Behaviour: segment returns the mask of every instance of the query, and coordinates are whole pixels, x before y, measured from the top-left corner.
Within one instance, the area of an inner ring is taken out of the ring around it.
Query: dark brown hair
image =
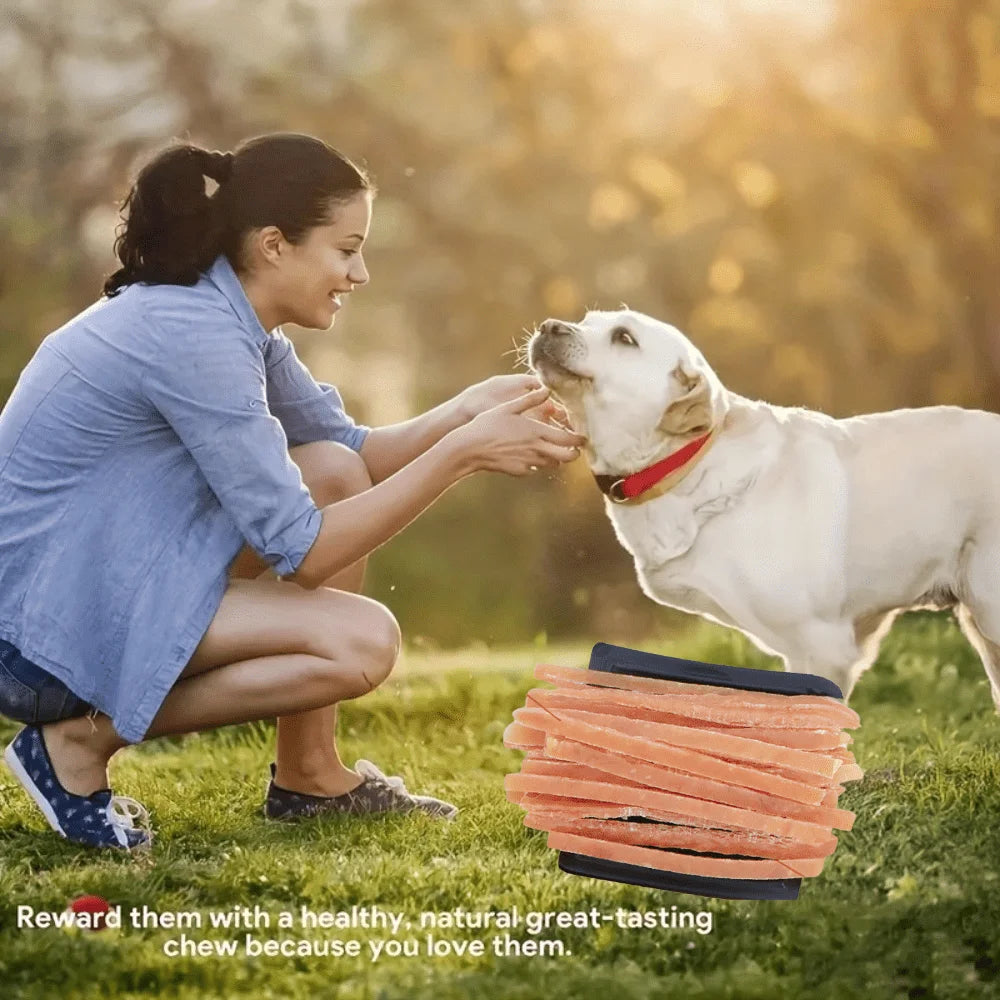
[[[163,150],[141,169],[121,208],[121,223],[116,232],[115,253],[122,266],[106,279],[102,292],[110,297],[133,282],[192,285],[220,254],[226,254],[235,270],[246,270],[242,256],[245,237],[253,229],[275,225],[290,243],[299,243],[311,228],[329,222],[333,207],[361,192],[374,192],[374,185],[366,172],[328,144],[311,136],[294,133],[271,133],[247,140],[231,152],[210,151],[194,145],[175,143]],[[218,188],[209,195],[204,178],[216,181]]]

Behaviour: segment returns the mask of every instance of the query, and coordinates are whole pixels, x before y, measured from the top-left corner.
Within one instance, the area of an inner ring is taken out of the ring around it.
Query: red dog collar
[[[626,503],[639,497],[671,475],[690,463],[695,458],[714,435],[713,430],[687,444],[654,464],[638,471],[624,476],[604,475],[595,475],[595,480],[600,490],[615,503]]]

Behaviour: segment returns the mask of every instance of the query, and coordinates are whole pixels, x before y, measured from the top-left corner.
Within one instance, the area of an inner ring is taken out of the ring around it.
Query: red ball
[[[95,930],[103,929],[105,925],[104,915],[110,910],[110,905],[107,900],[102,897],[94,895],[83,895],[71,901],[68,908],[74,913],[79,914],[86,913],[95,915],[90,929]]]

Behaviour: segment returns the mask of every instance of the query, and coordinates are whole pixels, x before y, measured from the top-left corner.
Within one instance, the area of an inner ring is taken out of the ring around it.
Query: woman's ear
[[[252,250],[261,262],[274,265],[278,262],[284,249],[285,240],[280,229],[275,226],[266,226],[254,232],[251,237]]]
[[[703,433],[709,430],[713,421],[714,411],[710,381],[706,374],[696,366],[686,366],[684,362],[680,362],[670,375],[682,386],[683,394],[671,402],[662,415],[658,428],[666,434],[675,436],[695,432]]]

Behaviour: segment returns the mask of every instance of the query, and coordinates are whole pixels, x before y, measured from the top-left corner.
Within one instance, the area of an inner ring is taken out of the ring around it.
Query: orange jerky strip
[[[714,699],[669,695],[654,696],[622,690],[581,686],[570,689],[531,689],[526,699],[529,704],[532,696],[541,691],[547,692],[551,703],[562,707],[604,712],[612,715],[611,706],[619,706],[612,714],[623,714],[622,709],[634,711],[637,717],[655,721],[668,721],[662,719],[663,714],[696,718],[716,724],[756,727],[804,729],[833,728],[841,725],[838,719],[814,709],[808,714],[797,710],[791,705],[781,706],[750,704],[730,699]]]
[[[837,728],[815,729],[779,729],[750,726],[728,725],[656,711],[644,713],[637,709],[629,709],[622,706],[608,705],[596,710],[600,713],[612,713],[618,717],[634,720],[645,720],[709,732],[733,735],[796,749],[829,751],[833,749],[846,747],[851,740],[850,735]],[[513,715],[516,721],[525,708],[514,709]]]
[[[668,824],[580,818],[564,813],[530,810],[525,816],[524,825],[534,829],[571,833],[630,844],[772,859],[778,860],[799,857],[819,858],[831,855],[837,846],[837,839],[832,836],[823,844],[811,844],[749,833],[681,827]]]
[[[524,762],[521,774],[545,774],[549,776],[619,783],[660,790],[780,816],[787,815],[787,807],[796,805],[754,790],[680,772],[616,753],[610,753],[582,743],[550,736],[546,744],[554,760],[547,762],[535,760]],[[813,821],[810,810],[817,805],[797,818]],[[817,814],[815,822],[823,822],[827,817]]]
[[[538,810],[544,812],[559,812],[573,815],[579,818],[625,819],[632,817],[693,828],[714,830],[719,829],[731,829],[741,832],[765,836],[762,832],[703,819],[695,818],[678,813],[641,806],[629,805],[533,792],[508,792],[506,797],[514,802],[513,796],[517,796],[517,803],[526,810]]]
[[[735,761],[750,761],[754,763],[771,763],[826,777],[833,776],[841,761],[834,756],[777,746],[747,737],[688,727],[626,719],[620,716],[588,711],[581,718],[587,723],[613,729],[635,736],[696,750]],[[534,700],[546,708],[550,699],[543,693],[533,695]]]
[[[788,779],[817,787],[824,790],[837,782],[833,776],[824,776],[806,772],[795,769],[762,762],[759,767],[765,771]],[[540,753],[540,750],[536,749],[532,752]],[[839,769],[839,764],[834,773]]]
[[[826,807],[836,807],[841,793],[843,792],[843,785],[837,785],[827,790],[827,791],[821,804]]]
[[[640,847],[561,832],[549,832],[548,847],[555,849],[669,872],[716,877],[725,877],[749,879],[779,879],[817,875],[822,871],[823,859],[752,860],[717,858],[684,854],[653,848]]]
[[[534,730],[515,720],[506,727],[502,738],[504,746],[513,749],[527,749],[541,747],[544,742],[544,733],[538,730]]]
[[[509,801],[526,809],[536,809],[546,812],[571,810],[577,817],[616,818],[639,817],[660,822],[706,829],[727,829],[749,833],[755,831],[735,823],[652,808],[646,805],[627,805],[549,794],[507,791],[506,796]],[[839,829],[850,829],[854,818],[853,813],[835,808],[842,785],[827,793],[820,807],[810,807],[790,803],[779,812],[770,814],[810,822],[815,819],[828,827],[835,826]],[[636,785],[609,773],[589,769],[587,775],[582,771],[572,777],[584,780],[626,785]],[[565,774],[554,775],[534,769],[520,773],[539,774],[550,777],[570,777]],[[817,808],[830,811],[816,813]]]
[[[530,758],[523,762],[520,773],[544,775],[555,778],[568,778],[586,780],[606,781],[610,780],[607,772],[595,767],[564,759],[540,758]],[[616,777],[617,782],[638,787],[651,787],[643,782],[623,777]]]
[[[509,774],[504,779],[505,790],[517,792],[536,792],[558,796],[564,796],[674,813],[709,821],[712,825],[735,826],[813,843],[824,839],[830,835],[829,826],[762,813],[662,791],[606,782],[589,781],[524,774]]]
[[[837,772],[834,779],[839,783],[858,780],[864,778],[864,773],[858,764],[844,764]]]
[[[819,805],[808,805],[781,799],[746,788],[680,773],[639,760],[584,744],[549,736],[546,746],[555,743],[558,757],[608,772],[608,776],[598,780],[639,782],[650,787],[772,815],[829,826],[853,820],[853,815],[840,810],[831,810]]]
[[[643,819],[684,828],[712,831],[722,830],[741,834],[748,837],[767,838],[783,841],[789,839],[766,833],[758,829],[720,820],[701,818],[642,805],[626,805],[610,802],[598,802],[586,799],[533,792],[508,793],[508,798],[517,797],[517,802],[524,810],[563,815],[568,819],[611,819],[624,820]],[[832,836],[830,829],[826,828],[821,832],[824,837]]]
[[[847,746],[852,738],[848,733],[832,728],[810,730],[798,729],[774,729],[754,727],[743,732],[739,729],[716,730],[739,735],[745,735],[756,740],[793,748],[826,752]]]
[[[515,801],[527,811],[557,812],[578,818],[613,819],[637,818],[691,828],[711,830],[727,830],[751,836],[774,836],[763,831],[726,820],[691,816],[644,805],[627,805],[611,802],[599,802],[583,798],[565,797],[552,794],[533,792],[508,793],[508,798]],[[832,836],[829,825],[822,832],[825,837]],[[846,824],[841,828],[850,828]]]
[[[619,689],[658,697],[682,696],[726,700],[735,700],[744,705],[772,706],[785,712],[792,703],[799,712],[815,708],[822,714],[833,714],[839,728],[855,728],[860,725],[860,719],[854,711],[830,696],[803,695],[787,695],[647,677],[549,665],[538,665],[535,670],[535,677],[562,686],[592,685],[608,689]]]
[[[594,746],[607,749],[672,769],[741,787],[750,788],[793,801],[816,805],[823,799],[821,789],[765,772],[757,768],[727,762],[711,755],[638,737],[629,736],[622,732],[592,725],[564,712],[561,718],[547,714],[539,709],[536,725],[548,734],[561,736]]]

